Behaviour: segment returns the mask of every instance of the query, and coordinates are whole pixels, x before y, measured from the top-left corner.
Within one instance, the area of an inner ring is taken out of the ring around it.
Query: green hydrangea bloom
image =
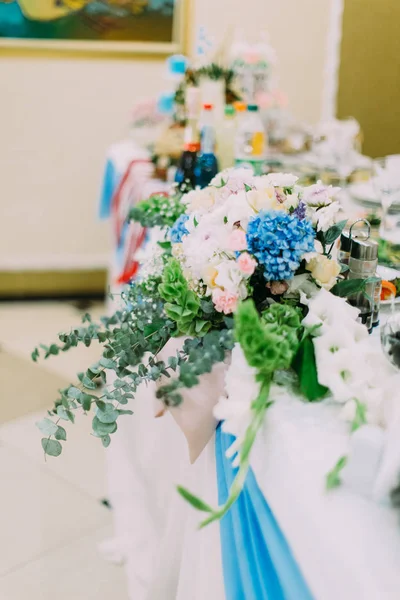
[[[164,269],[161,283],[158,288],[160,295],[166,302],[164,309],[167,316],[177,324],[179,334],[194,336],[202,336],[211,328],[212,323],[202,318],[202,312],[199,297],[189,288],[179,263],[175,258],[171,258]]]
[[[257,369],[260,374],[272,374],[275,370],[289,368],[299,344],[297,331],[300,327],[300,318],[297,310],[290,306],[276,304],[267,309],[260,318],[252,300],[248,300],[239,306],[235,316],[235,335],[242,348],[249,365]]]

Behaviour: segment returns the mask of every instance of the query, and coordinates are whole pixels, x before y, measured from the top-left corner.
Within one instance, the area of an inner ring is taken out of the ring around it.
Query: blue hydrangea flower
[[[264,268],[264,276],[267,281],[278,281],[292,278],[300,263],[304,253],[314,251],[314,244],[315,232],[310,221],[298,218],[295,214],[288,214],[282,211],[261,211],[257,216],[250,220],[246,237],[249,250]]]
[[[183,213],[175,222],[170,231],[170,238],[172,243],[180,243],[183,237],[189,233],[185,226],[186,221],[189,219],[189,216]]]

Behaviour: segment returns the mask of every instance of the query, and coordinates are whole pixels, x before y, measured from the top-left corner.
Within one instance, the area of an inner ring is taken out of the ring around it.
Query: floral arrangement
[[[364,405],[374,393],[372,380],[365,381],[349,358],[356,344],[358,352],[363,346],[366,330],[354,320],[355,312],[343,298],[349,294],[365,289],[366,280],[340,281],[340,265],[332,257],[332,249],[347,221],[338,221],[340,206],[335,197],[337,189],[319,184],[304,188],[298,185],[296,176],[280,173],[256,177],[247,169],[230,169],[217,175],[207,188],[184,193],[172,192],[171,197],[155,196],[137,205],[130,216],[153,230],[157,248],[142,268],[139,278],[122,290],[120,310],[96,324],[86,314],[81,326],[59,336],[59,343],[34,349],[32,357],[36,361],[43,350],[46,358],[82,343],[88,346],[95,340],[103,344],[103,355],[97,363],[78,375],[80,385],[61,390],[53,410],[38,426],[44,434],[42,445],[46,455],[58,456],[67,433],[60,423],[64,420],[73,422],[78,411],[93,412],[93,433],[107,448],[121,416],[133,413],[124,406],[133,400],[138,386],[148,381],[158,381],[157,397],[167,406],[178,406],[182,401],[181,389],[197,386],[202,375],[211,371],[214,365],[232,357],[226,380],[227,396],[220,399],[215,409],[216,418],[224,420],[223,427],[237,437],[230,453],[236,455],[237,474],[226,505],[214,509],[181,487],[179,492],[197,508],[208,513],[204,525],[223,516],[238,496],[244,484],[252,447],[274,395],[271,391],[279,383],[291,386],[308,401],[317,401],[329,394],[344,404],[354,427],[366,419],[372,405]],[[171,337],[183,337],[181,349],[164,361],[158,356]],[[250,393],[240,395],[235,391],[238,372]],[[97,379],[104,384],[103,394],[95,394]]]

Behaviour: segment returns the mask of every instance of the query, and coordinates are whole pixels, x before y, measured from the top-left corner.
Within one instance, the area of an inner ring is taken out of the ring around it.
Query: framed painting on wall
[[[0,0],[0,49],[16,50],[49,51],[118,54],[147,54],[151,55],[168,54],[185,51],[189,0]]]

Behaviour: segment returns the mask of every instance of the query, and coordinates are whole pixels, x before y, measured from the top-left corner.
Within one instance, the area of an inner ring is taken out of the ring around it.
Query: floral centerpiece
[[[205,523],[220,518],[238,497],[245,480],[251,450],[268,408],[274,400],[271,390],[278,383],[288,385],[309,401],[319,400],[330,392],[338,401],[351,404],[346,410],[355,427],[366,419],[364,397],[373,392],[370,380],[363,386],[358,372],[348,359],[353,344],[362,345],[367,333],[366,328],[356,322],[357,312],[340,297],[365,288],[366,281],[338,281],[341,269],[332,256],[332,249],[346,222],[338,220],[340,206],[335,197],[337,189],[318,184],[305,188],[298,185],[295,175],[278,174],[256,177],[247,169],[231,169],[219,174],[207,188],[186,193],[173,192],[170,197],[155,196],[137,205],[130,216],[145,226],[158,228],[156,249],[142,267],[139,278],[122,291],[120,309],[97,324],[86,314],[81,326],[59,336],[60,344],[41,346],[46,358],[82,343],[88,346],[95,340],[103,344],[103,354],[98,363],[78,375],[81,384],[62,390],[53,410],[38,426],[44,434],[42,445],[46,455],[58,456],[67,433],[60,423],[64,420],[73,422],[78,412],[93,412],[93,434],[107,447],[122,415],[133,413],[124,406],[132,402],[138,386],[147,381],[158,381],[157,397],[168,407],[182,403],[182,389],[197,385],[202,375],[230,356],[232,365],[227,372],[226,397],[220,399],[215,409],[216,417],[224,421],[223,427],[237,437],[231,452],[236,455],[237,475],[226,504],[215,510],[182,488],[180,493],[195,506],[208,513]],[[161,361],[158,355],[171,337],[183,337],[181,351]],[[239,372],[250,393],[238,397],[235,383]],[[101,396],[95,393],[98,378],[106,385]],[[41,350],[35,349],[33,359],[38,359]]]

